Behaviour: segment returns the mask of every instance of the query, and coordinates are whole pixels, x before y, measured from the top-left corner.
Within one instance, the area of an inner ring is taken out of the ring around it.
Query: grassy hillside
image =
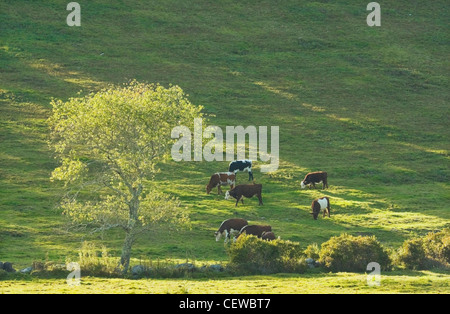
[[[449,42],[448,5],[446,1],[417,2],[404,0],[382,4],[382,27],[367,27],[366,2],[332,1],[178,1],[80,1],[82,27],[66,26],[66,1],[57,0],[45,1],[7,0],[0,3],[0,221],[0,261],[13,261],[19,268],[46,257],[60,262],[77,255],[81,240],[94,240],[105,244],[115,255],[121,249],[123,234],[115,231],[102,236],[68,230],[56,205],[63,189],[48,180],[56,165],[46,144],[48,130],[45,121],[49,114],[51,97],[64,99],[97,90],[109,83],[122,83],[130,79],[180,85],[194,104],[203,105],[211,123],[223,127],[230,125],[280,126],[280,169],[272,174],[262,174],[256,162],[255,180],[263,185],[264,206],[259,207],[255,198],[236,208],[217,194],[206,195],[204,187],[213,172],[226,170],[228,162],[170,163],[162,166],[158,181],[161,188],[178,196],[191,212],[192,230],[169,234],[160,230],[149,233],[135,245],[134,258],[188,258],[200,261],[225,261],[226,257],[223,245],[214,241],[213,233],[223,219],[238,216],[256,223],[271,224],[276,234],[283,238],[298,241],[305,247],[314,242],[319,244],[342,232],[375,235],[384,245],[396,248],[405,239],[450,226],[449,195]],[[330,188],[326,190],[300,190],[300,181],[308,171],[328,171]],[[329,196],[332,203],[332,218],[312,220],[309,211],[311,200],[322,195]],[[238,174],[238,183],[246,182],[247,174]]]

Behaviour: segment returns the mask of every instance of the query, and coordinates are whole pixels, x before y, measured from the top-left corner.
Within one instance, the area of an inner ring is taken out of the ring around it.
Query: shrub
[[[240,273],[246,273],[255,274],[259,273],[266,274],[282,272],[291,272],[301,273],[305,272],[307,268],[301,248],[299,243],[295,242],[281,240],[265,241],[251,235],[241,235],[238,240],[230,245],[227,251],[230,258],[229,268]]]
[[[86,275],[97,276],[106,276],[117,275],[117,260],[109,257],[107,249],[103,246],[99,248],[93,243],[84,241],[79,252],[79,263],[82,274]],[[68,260],[67,264],[70,262]]]
[[[69,273],[67,269],[65,264],[57,264],[53,262],[48,262],[44,265],[43,263],[39,264],[39,266],[45,265],[44,266],[36,269],[34,267],[31,273],[34,276],[40,278],[66,278]],[[33,265],[37,264],[33,261]]]
[[[450,229],[445,229],[440,232],[430,232],[423,238],[414,238],[406,240],[403,244],[397,251],[395,258],[395,263],[409,269],[429,269],[433,267],[449,267],[450,263]]]
[[[131,273],[133,276],[133,278],[175,278],[192,277],[194,272],[198,272],[203,269],[197,267],[194,262],[187,261],[180,264],[174,261],[168,259],[164,260],[159,260],[154,261],[150,260],[146,261],[142,260],[140,264],[135,266],[131,268]]]
[[[423,246],[426,256],[431,259],[445,266],[450,267],[450,229],[447,228],[437,233],[432,232],[428,233],[426,237],[423,240]]]
[[[376,239],[374,236],[354,236],[346,234],[343,234],[337,237],[333,237],[328,241],[322,244],[320,254],[319,262],[325,267],[334,272],[344,271],[353,272],[361,272],[366,271],[367,265],[372,262],[376,262],[379,263],[382,269],[386,270],[390,268],[391,262],[388,253]]]
[[[397,265],[405,267],[411,269],[426,269],[428,264],[425,252],[423,245],[423,240],[419,238],[415,238],[404,241],[403,245],[399,248],[395,257],[395,262]]]
[[[6,279],[8,278],[8,274],[5,270],[1,269],[0,270],[0,280]]]
[[[304,253],[307,258],[311,258],[316,261],[317,260],[319,260],[320,249],[317,243],[312,243],[314,244],[308,245],[308,246],[304,252]]]

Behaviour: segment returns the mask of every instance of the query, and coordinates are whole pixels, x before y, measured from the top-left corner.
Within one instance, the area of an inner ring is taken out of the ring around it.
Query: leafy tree
[[[178,226],[189,222],[187,214],[177,199],[162,193],[151,183],[158,170],[158,163],[166,161],[169,157],[170,147],[173,142],[170,131],[177,125],[193,126],[194,118],[202,118],[202,107],[191,104],[179,86],[172,86],[165,88],[159,85],[140,83],[135,81],[119,86],[111,86],[96,93],[92,93],[84,97],[72,98],[67,101],[52,100],[53,112],[48,121],[51,133],[49,143],[61,165],[53,171],[51,179],[63,181],[67,192],[63,198],[61,205],[63,212],[75,223],[94,227],[94,231],[120,227],[126,232],[119,266],[124,273],[128,270],[133,242],[140,233],[156,225]]]

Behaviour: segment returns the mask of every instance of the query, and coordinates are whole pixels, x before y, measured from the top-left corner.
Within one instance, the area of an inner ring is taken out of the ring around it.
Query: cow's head
[[[317,220],[318,216],[320,212],[320,206],[312,206],[312,212],[310,214],[313,216],[314,220]]]
[[[303,180],[301,183],[301,187],[303,190],[306,186]]]
[[[222,233],[218,232],[217,230],[214,234],[216,238],[216,242],[219,241],[222,235]]]
[[[229,200],[230,196],[230,195],[229,191],[226,191],[225,196],[225,200]]]
[[[206,193],[209,194],[210,194],[211,190],[212,190],[210,186],[208,185],[206,185]]]
[[[318,213],[309,213],[313,216],[314,220],[317,220],[318,216]]]

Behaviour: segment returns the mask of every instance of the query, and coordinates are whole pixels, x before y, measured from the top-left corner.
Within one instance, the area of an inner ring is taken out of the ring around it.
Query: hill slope
[[[67,99],[81,90],[85,93],[96,90],[109,83],[121,83],[131,79],[179,85],[189,94],[191,102],[204,106],[211,117],[210,123],[224,127],[228,125],[280,126],[280,170],[271,174],[260,173],[256,162],[255,180],[263,184],[264,206],[258,207],[255,199],[237,208],[221,196],[205,194],[204,187],[212,173],[226,170],[228,162],[172,163],[163,166],[158,180],[163,189],[178,196],[191,211],[193,230],[170,234],[156,230],[137,243],[133,256],[147,258],[166,257],[205,260],[225,260],[224,247],[214,241],[213,233],[223,219],[238,215],[256,223],[270,223],[277,235],[307,245],[314,242],[320,243],[343,232],[375,235],[386,245],[396,247],[406,238],[450,226],[449,191],[448,67],[449,43],[448,6],[444,0],[420,4],[404,1],[382,5],[382,27],[367,27],[365,4],[349,4],[345,1],[285,1],[281,4],[273,1],[219,1],[166,1],[147,3],[140,1],[82,1],[82,27],[66,26],[66,1],[34,1],[14,0],[0,3],[0,69],[0,260],[12,260],[25,266],[35,259],[65,260],[65,256],[75,256],[83,238],[99,240],[97,235],[68,232],[56,204],[61,188],[49,182],[50,171],[56,166],[46,145],[47,128],[45,123],[51,97]],[[330,190],[300,190],[300,182],[307,171],[326,170],[329,174]],[[309,214],[311,199],[323,195],[329,196],[332,202],[332,218],[313,221]],[[102,241],[115,252],[121,248],[122,235],[118,232],[107,235]],[[246,174],[238,176],[238,182],[246,182]]]

